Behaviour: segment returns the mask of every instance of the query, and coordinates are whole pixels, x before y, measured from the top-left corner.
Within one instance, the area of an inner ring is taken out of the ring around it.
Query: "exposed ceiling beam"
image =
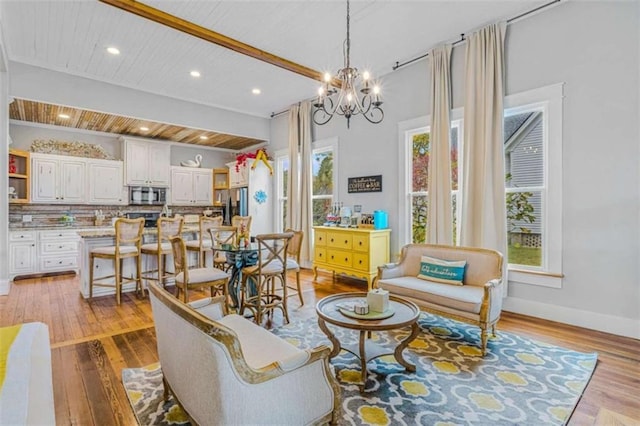
[[[191,35],[212,43],[232,50],[239,53],[273,65],[303,76],[319,81],[323,81],[323,73],[262,50],[247,44],[165,12],[134,0],[98,0],[101,2],[118,8],[160,24]],[[332,85],[340,86],[340,80],[335,79]]]

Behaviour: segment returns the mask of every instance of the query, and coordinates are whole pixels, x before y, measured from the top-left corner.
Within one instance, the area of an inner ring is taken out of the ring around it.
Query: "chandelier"
[[[313,114],[313,122],[321,126],[328,123],[335,114],[344,116],[347,120],[347,126],[349,129],[350,117],[361,114],[370,122],[374,124],[380,123],[384,117],[384,113],[381,107],[380,87],[372,83],[370,74],[365,71],[362,75],[362,82],[359,91],[363,95],[359,98],[357,87],[360,75],[357,68],[351,67],[350,58],[350,11],[349,0],[347,0],[347,35],[343,46],[344,60],[344,68],[337,71],[337,79],[341,81],[339,91],[331,85],[333,78],[328,72],[324,74],[324,83],[318,90],[318,96],[313,105],[316,109]]]

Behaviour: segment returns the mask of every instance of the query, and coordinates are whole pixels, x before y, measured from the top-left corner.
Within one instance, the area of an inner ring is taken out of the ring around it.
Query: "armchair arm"
[[[499,317],[502,305],[502,279],[498,278],[491,280],[484,284],[484,289],[483,300],[480,312],[481,321],[487,323]]]
[[[402,263],[387,263],[378,267],[377,281],[381,279],[388,279],[400,277],[405,275],[404,270]]]
[[[205,298],[188,303],[189,306],[203,315],[212,320],[218,320],[227,314],[225,300],[225,296],[219,296],[215,297]]]

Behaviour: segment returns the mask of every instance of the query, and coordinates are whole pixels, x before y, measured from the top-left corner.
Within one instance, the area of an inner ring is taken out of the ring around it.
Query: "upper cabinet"
[[[28,203],[30,200],[30,156],[29,152],[12,149],[9,149],[9,203]]]
[[[205,169],[173,166],[171,169],[171,205],[205,206],[212,205],[212,169]]]
[[[87,160],[88,174],[88,202],[92,204],[127,204],[128,200],[127,195],[127,190],[124,186],[123,171],[123,162],[114,160],[105,160],[91,159]]]
[[[86,200],[85,190],[86,164],[86,160],[81,158],[43,154],[35,154],[31,154],[32,166],[32,201],[40,203],[84,203]]]
[[[125,185],[132,185],[150,186],[161,187],[169,187],[171,178],[170,165],[170,145],[167,143],[159,143],[127,138],[123,138],[123,148],[125,163]]]
[[[213,202],[215,206],[221,206],[226,199],[228,195],[229,183],[229,168],[213,168]]]
[[[236,162],[231,162],[227,164],[229,172],[229,188],[235,188],[244,187],[248,186],[249,182],[249,167],[245,165],[236,168]]]

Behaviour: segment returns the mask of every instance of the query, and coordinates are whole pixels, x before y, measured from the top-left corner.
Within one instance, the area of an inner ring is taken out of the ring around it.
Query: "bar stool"
[[[295,234],[289,233],[264,234],[255,236],[260,254],[257,265],[243,268],[242,298],[240,306],[240,315],[242,315],[245,308],[251,311],[257,324],[261,324],[263,315],[267,314],[271,315],[275,309],[280,309],[287,323],[289,323],[287,307],[287,290],[286,277],[287,269],[286,256],[288,244]],[[276,292],[276,280],[281,281],[282,295]],[[254,289],[249,288],[253,285]]]
[[[186,241],[185,244],[187,251],[197,252],[198,263],[196,264],[201,268],[206,264],[206,252],[212,251],[212,242],[210,238],[209,229],[216,226],[221,226],[223,221],[223,216],[210,217],[202,216],[199,219],[199,234],[197,240]]]
[[[89,298],[92,299],[94,286],[111,287],[116,289],[116,301],[119,306],[121,302],[121,292],[122,284],[133,281],[136,281],[136,291],[141,292],[141,256],[140,256],[144,218],[130,219],[119,218],[115,223],[115,246],[99,247],[90,251],[89,260],[90,260],[89,283]],[[114,260],[114,264],[115,274],[101,277],[94,277],[94,260],[97,258]],[[126,278],[122,276],[123,270],[123,258],[134,258],[136,263],[136,278]],[[115,283],[98,282],[115,277]]]
[[[304,305],[303,294],[302,296],[300,277],[300,253],[304,235],[304,231],[296,231],[292,229],[286,229],[285,232],[292,232],[293,236],[288,245],[286,263],[288,271],[295,271],[296,275],[296,287],[288,286],[288,288],[296,291],[288,296],[293,296],[297,294],[299,298],[301,306]]]
[[[165,279],[175,275],[166,271],[166,256],[172,254],[172,250],[170,241],[170,237],[175,236],[180,236],[182,231],[183,221],[183,217],[170,218],[162,217],[157,220],[157,242],[145,244],[141,245],[141,254],[144,255],[156,257],[157,261],[157,269],[143,271],[142,275],[142,279],[156,281],[165,288]]]
[[[176,290],[176,297],[180,299],[180,294],[182,291],[182,301],[188,303],[188,290],[191,288],[210,287],[211,298],[220,292],[227,302],[229,274],[219,269],[208,267],[189,269],[187,263],[187,252],[185,243],[180,236],[175,236],[170,238],[174,261]]]
[[[232,266],[228,262],[224,251],[220,250],[221,246],[224,244],[234,245],[237,238],[237,228],[230,226],[217,226],[209,229],[210,237],[213,244],[213,257],[214,267],[226,271]]]

